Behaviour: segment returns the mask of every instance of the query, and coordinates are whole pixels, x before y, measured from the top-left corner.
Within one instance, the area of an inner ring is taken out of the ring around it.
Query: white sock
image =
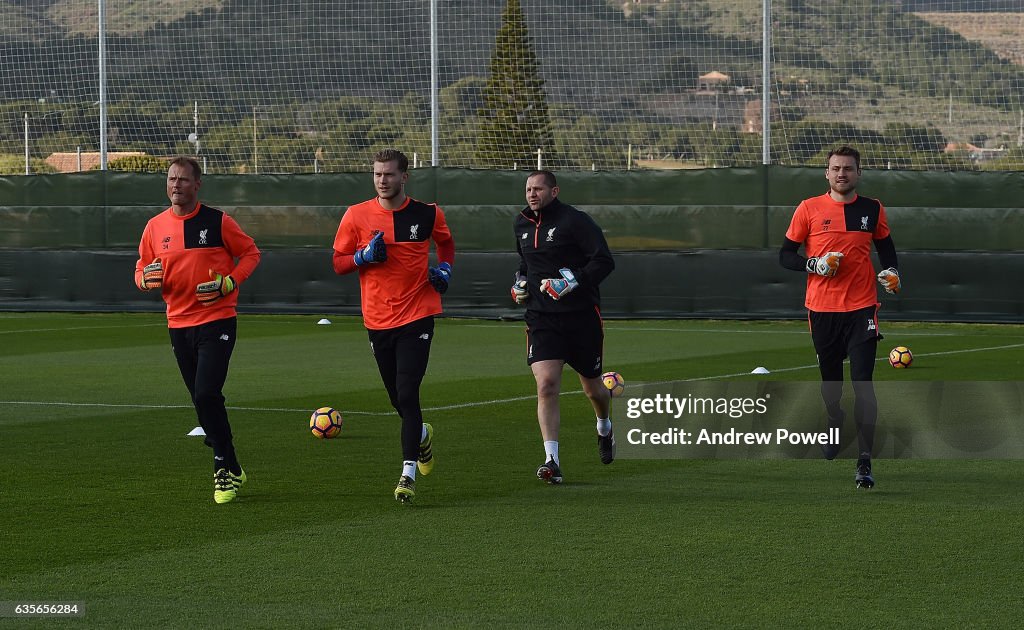
[[[403,470],[402,475],[410,478],[415,480],[416,472],[416,461],[403,461]]]
[[[612,428],[612,424],[609,418],[597,418],[596,423],[596,428],[599,435],[603,436],[607,436],[611,432]]]
[[[558,441],[544,441],[544,445],[546,460],[544,461],[553,460],[557,464],[559,464],[558,447]]]
[[[421,444],[425,442],[428,436],[427,430],[425,425],[426,424],[422,425],[421,434],[421,438],[420,442]]]

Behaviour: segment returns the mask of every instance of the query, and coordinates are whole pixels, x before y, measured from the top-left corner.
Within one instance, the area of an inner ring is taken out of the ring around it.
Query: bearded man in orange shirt
[[[882,339],[877,322],[878,302],[875,280],[890,294],[899,293],[901,286],[896,250],[888,227],[885,209],[878,200],[858,195],[855,191],[861,175],[859,151],[843,145],[828,154],[826,174],[830,189],[826,194],[804,200],[795,211],[780,251],[781,266],[807,274],[806,305],[811,333],[822,379],[821,392],[826,407],[828,428],[842,427],[845,416],[840,404],[843,385],[843,360],[849,356],[851,378],[855,394],[854,417],[857,428],[859,452],[855,476],[856,487],[871,489],[874,485],[871,460],[878,409],[872,379],[878,341]],[[877,251],[882,270],[876,275],[870,257],[872,243]],[[827,460],[838,455],[839,443],[822,447]],[[802,243],[805,248],[806,258],[797,252]]]

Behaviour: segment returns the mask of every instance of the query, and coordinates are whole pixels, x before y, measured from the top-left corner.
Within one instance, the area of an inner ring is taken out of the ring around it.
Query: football
[[[328,439],[333,438],[339,435],[342,427],[342,418],[340,413],[336,410],[330,407],[321,407],[314,411],[310,418],[310,429],[312,434],[319,439]]]
[[[609,371],[602,374],[602,380],[606,388],[609,390],[612,397],[618,397],[622,395],[624,390],[625,384],[623,377],[617,372]]]
[[[889,363],[895,368],[906,368],[910,367],[913,361],[913,356],[909,348],[903,346],[899,346],[892,349],[889,354]]]

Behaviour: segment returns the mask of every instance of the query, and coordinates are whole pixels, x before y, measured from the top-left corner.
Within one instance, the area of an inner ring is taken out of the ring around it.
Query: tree
[[[109,170],[116,171],[151,173],[161,173],[166,171],[168,167],[168,161],[151,155],[134,155],[127,156],[110,161],[108,166]]]
[[[480,166],[495,168],[510,168],[514,165],[526,165],[535,162],[538,147],[547,155],[554,146],[550,119],[537,57],[533,49],[519,0],[507,0],[490,63],[490,75],[484,88],[484,103],[480,111],[481,124],[477,150]]]

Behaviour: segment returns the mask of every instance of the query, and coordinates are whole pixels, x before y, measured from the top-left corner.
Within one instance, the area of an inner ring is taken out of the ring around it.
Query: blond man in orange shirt
[[[364,324],[368,331],[371,350],[391,402],[401,419],[402,472],[394,494],[399,502],[410,503],[415,496],[416,472],[427,475],[435,465],[432,450],[433,426],[424,422],[419,397],[420,385],[425,374],[434,332],[434,316],[442,313],[441,296],[448,289],[455,253],[455,246],[443,212],[437,205],[417,201],[404,193],[408,177],[408,158],[399,151],[387,148],[374,155],[373,176],[377,197],[348,208],[342,218],[334,241],[333,268],[337,274],[358,273]],[[435,246],[439,264],[431,268],[429,258],[431,240]]]
[[[169,165],[166,187],[171,206],[148,222],[141,237],[134,277],[136,286],[142,291],[159,290],[164,301],[172,347],[180,372],[192,399],[199,421],[214,452],[214,498],[217,503],[231,502],[247,478],[237,459],[222,391],[235,341],[237,327],[236,310],[239,285],[249,277],[259,263],[261,254],[254,242],[229,215],[198,202],[202,173],[199,164],[191,158],[177,157]]]

